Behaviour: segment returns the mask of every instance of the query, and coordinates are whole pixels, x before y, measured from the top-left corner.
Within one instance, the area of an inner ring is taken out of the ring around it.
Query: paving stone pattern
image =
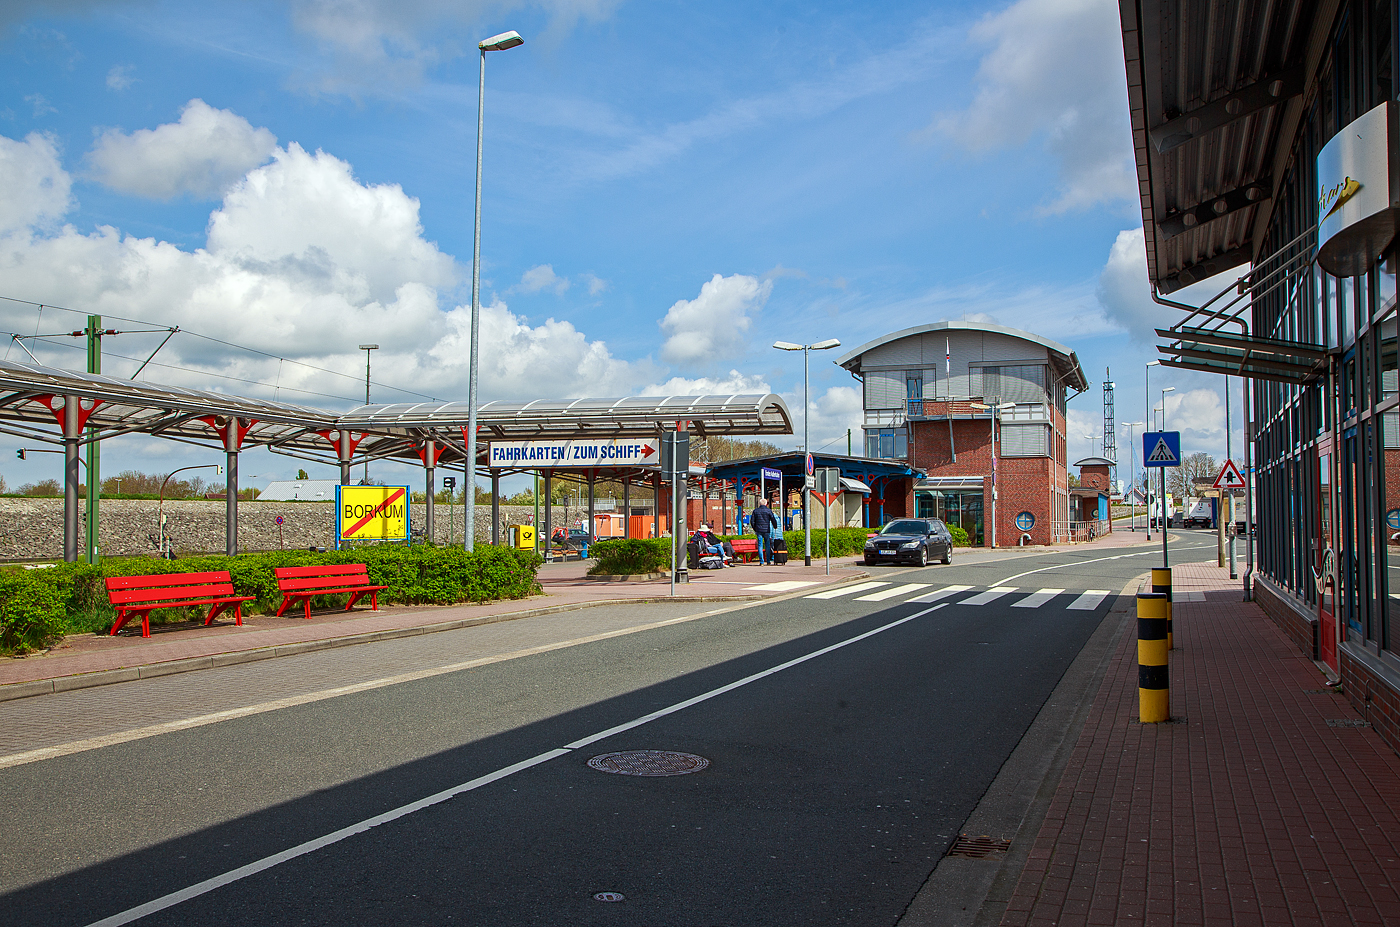
[[[1174,591],[1201,592],[1200,600],[1174,603],[1175,650],[1170,654],[1171,724],[1139,724],[1135,635],[1129,630],[1106,676],[1004,916],[1003,925],[1277,925],[1400,924],[1400,760],[1372,729],[1329,726],[1328,720],[1362,721],[1343,697],[1324,690],[1325,677],[1255,605],[1241,601],[1240,587],[1212,564],[1174,566]]]

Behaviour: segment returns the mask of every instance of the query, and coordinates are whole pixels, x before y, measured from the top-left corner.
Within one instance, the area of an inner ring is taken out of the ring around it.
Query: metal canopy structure
[[[873,503],[883,523],[885,492],[903,480],[924,478],[924,472],[894,460],[827,454],[817,451],[812,454],[815,467],[840,468],[844,488],[874,497]],[[751,491],[757,492],[762,481],[761,470],[767,469],[780,471],[785,486],[801,487],[805,476],[805,455],[800,451],[709,463],[707,474],[710,478],[735,482]],[[863,519],[868,527],[872,501],[867,498],[864,507]],[[852,478],[851,485],[847,485],[847,478]]]
[[[468,404],[458,402],[360,406],[342,414],[316,408],[0,360],[0,433],[65,447],[65,559],[77,559],[79,447],[126,434],[144,434],[223,451],[227,457],[227,553],[237,552],[238,457],[241,451],[259,447],[296,458],[339,465],[342,483],[348,483],[352,464],[377,459],[418,460],[427,470],[428,530],[433,530],[434,468],[451,463],[466,465],[464,431],[468,422]],[[791,414],[782,399],[772,393],[722,396],[645,397],[485,404],[479,411],[479,431],[503,438],[575,439],[597,437],[654,437],[667,430],[687,429],[701,435],[791,434]],[[588,471],[589,478],[632,480],[649,472],[637,467]],[[495,483],[501,475],[519,470],[487,470]],[[476,468],[482,469],[487,449],[482,445]]]
[[[1305,110],[1304,88],[1312,85],[1326,47],[1312,28],[1314,22],[1331,22],[1337,0],[1281,0],[1257,8],[1258,23],[1241,29],[1241,5],[1229,3],[1121,0],[1120,7],[1132,127],[1150,281],[1163,295],[1251,261],[1259,252],[1294,139]]]
[[[1325,349],[1296,342],[1258,337],[1211,329],[1183,327],[1179,329],[1157,329],[1158,336],[1171,340],[1170,344],[1158,345],[1158,350],[1166,356],[1162,365],[1206,372],[1299,384],[1309,381],[1325,372],[1327,354]]]

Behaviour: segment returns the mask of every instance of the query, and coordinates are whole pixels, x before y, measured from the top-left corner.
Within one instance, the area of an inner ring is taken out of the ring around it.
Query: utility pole
[[[84,560],[93,566],[99,562],[99,500],[101,488],[100,469],[100,445],[96,438],[98,430],[91,426],[88,431],[85,511],[86,515]],[[102,354],[101,339],[103,333],[100,315],[88,315],[86,329],[87,373],[100,375]]]

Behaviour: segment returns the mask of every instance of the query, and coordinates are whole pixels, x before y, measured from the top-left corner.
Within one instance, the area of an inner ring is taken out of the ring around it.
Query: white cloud
[[[580,278],[585,282],[590,296],[595,296],[607,289],[609,282],[591,273],[583,273]]]
[[[117,65],[110,69],[106,77],[106,85],[109,90],[118,91],[126,90],[138,80],[131,76],[134,67],[129,65]]]
[[[637,395],[650,396],[710,395],[768,393],[772,390],[767,381],[760,375],[746,375],[737,370],[731,369],[727,377],[701,377],[697,378],[673,377],[663,383],[655,384],[642,388]]]
[[[33,117],[37,119],[51,113],[57,113],[58,111],[55,107],[51,105],[47,98],[41,94],[36,94],[24,96],[25,101],[31,104],[33,112]]]
[[[265,128],[257,128],[229,110],[215,109],[196,97],[185,104],[179,121],[128,134],[114,128],[102,131],[88,157],[92,175],[98,181],[122,193],[158,199],[189,195],[199,198],[216,197],[248,171],[267,160],[276,145],[276,137]]]
[[[1180,310],[1156,303],[1153,299],[1147,271],[1144,231],[1139,227],[1119,232],[1098,279],[1097,298],[1107,316],[1122,326],[1136,339],[1143,341],[1159,340],[1155,328],[1166,328],[1184,317]],[[1236,268],[1172,293],[1171,300],[1188,305],[1202,305],[1242,272],[1243,268]]]
[[[1165,404],[1167,430],[1178,430],[1182,432],[1183,454],[1192,452],[1187,448],[1223,446],[1225,435],[1225,413],[1220,394],[1215,389],[1199,388],[1183,392],[1167,393]],[[1153,408],[1161,406],[1162,398],[1159,392],[1154,398]]]
[[[1056,214],[1102,204],[1135,200],[1136,180],[1130,132],[1119,14],[1114,0],[1020,0],[984,18],[970,31],[971,40],[991,47],[979,66],[977,93],[966,111],[943,114],[932,127],[971,153],[1021,145],[1038,136],[1058,162],[1058,188],[1052,201],[1041,206],[1044,213]]]
[[[749,313],[761,309],[772,290],[772,281],[739,274],[726,277],[717,274],[702,286],[699,294],[694,300],[680,300],[673,304],[659,324],[668,335],[661,352],[666,360],[681,365],[695,367],[724,361],[743,351],[745,335],[752,323]]]
[[[581,20],[601,21],[611,15],[622,0],[420,0],[407,4],[393,0],[295,0],[292,5],[292,21],[298,30],[310,36],[331,55],[331,64],[322,72],[303,75],[302,82],[311,91],[338,93],[376,92],[418,83],[429,69],[474,48],[484,23],[497,20],[504,14],[518,9],[539,8],[550,17],[545,39],[559,38]]]
[[[526,293],[536,293],[547,289],[551,290],[557,295],[561,295],[570,287],[570,281],[566,278],[556,275],[551,265],[546,264],[532,267],[522,275],[521,280],[516,289]]]
[[[8,293],[88,311],[170,325],[343,373],[324,373],[181,334],[174,337],[143,375],[149,380],[327,406],[362,397],[363,355],[355,346],[368,340],[384,345],[375,358],[375,399],[412,399],[387,388],[394,384],[444,399],[466,396],[471,307],[449,302],[441,292],[461,278],[460,266],[423,237],[417,202],[395,185],[366,186],[355,179],[348,164],[320,151],[312,156],[293,144],[232,188],[210,219],[207,247],[188,251],[167,242],[131,237],[108,225],[86,235],[69,226],[54,230],[45,224],[61,218],[69,184],[50,139],[33,135],[23,143],[0,137],[0,178],[0,208],[0,261]],[[531,326],[498,301],[481,310],[481,386],[484,399],[626,395],[658,377],[654,365],[615,359],[604,342],[592,339],[565,320]],[[106,362],[109,372],[127,376],[161,337],[132,335],[113,345]],[[0,301],[0,330],[33,330],[35,309]],[[81,367],[81,355],[41,343],[34,348],[50,364]],[[53,309],[45,309],[44,324],[51,326]]]
[[[812,400],[808,408],[809,420],[808,425],[813,449],[822,449],[845,454],[847,433],[850,430],[852,451],[857,455],[863,455],[863,413],[861,392],[856,388],[847,386],[833,386]],[[783,394],[793,413],[794,443],[801,443],[803,425],[801,417],[802,401],[800,392]]]
[[[71,206],[71,179],[59,162],[57,143],[53,135],[30,133],[22,143],[0,135],[0,235],[33,227],[45,227],[61,218]]]

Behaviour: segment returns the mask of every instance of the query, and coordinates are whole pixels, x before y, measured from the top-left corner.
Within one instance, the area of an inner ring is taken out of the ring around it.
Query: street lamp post
[[[475,486],[474,482],[477,450],[478,381],[480,293],[479,295],[484,107],[484,71],[487,52],[512,48],[522,45],[524,40],[517,32],[511,31],[482,40],[478,45],[480,52],[477,149],[472,282],[472,302],[470,328],[468,401],[469,406],[466,445],[464,500],[464,549],[471,552],[474,548],[475,520]]]
[[[362,344],[357,347],[366,352],[366,383],[365,404],[370,405],[370,362],[371,352],[379,348],[379,344]],[[365,458],[363,482],[368,485],[368,457]]]
[[[811,566],[810,497],[810,478],[807,474],[806,460],[811,454],[809,431],[809,357],[812,350],[826,350],[841,346],[838,339],[829,339],[809,345],[802,345],[781,341],[773,343],[774,348],[787,351],[802,351],[804,355],[804,405],[803,428],[804,478],[803,497],[804,553],[804,565]],[[829,533],[829,525],[825,528]]]
[[[1166,564],[1165,546],[1166,542],[1166,533],[1169,522],[1167,510],[1167,491],[1166,470],[1164,466],[1161,470],[1161,480],[1160,484],[1162,521],[1162,530],[1164,545],[1164,568]],[[1162,397],[1161,410],[1162,415],[1160,431],[1166,432],[1166,412],[1165,399],[1168,392],[1175,391],[1175,387],[1166,387],[1161,390]]]
[[[1144,422],[1130,422],[1122,424],[1129,428],[1130,436],[1130,445],[1131,483],[1134,494],[1136,491],[1135,454],[1134,446],[1135,438],[1132,428],[1144,426]],[[1135,498],[1132,509],[1132,518],[1130,530],[1135,532],[1136,528],[1136,523]]]
[[[1146,428],[1151,428],[1155,422],[1150,402],[1150,367],[1161,365],[1159,360],[1152,360],[1145,363],[1145,381],[1144,404]],[[1150,482],[1149,478],[1147,488],[1148,492],[1147,511],[1146,539],[1150,542],[1152,538],[1151,526]]]
[[[991,411],[991,443],[990,447],[992,468],[992,491],[989,503],[989,529],[987,537],[991,548],[996,548],[996,505],[999,492],[997,485],[997,436],[1000,411],[1014,407],[1016,403],[1004,402],[996,404],[971,403],[974,408],[986,409]]]

